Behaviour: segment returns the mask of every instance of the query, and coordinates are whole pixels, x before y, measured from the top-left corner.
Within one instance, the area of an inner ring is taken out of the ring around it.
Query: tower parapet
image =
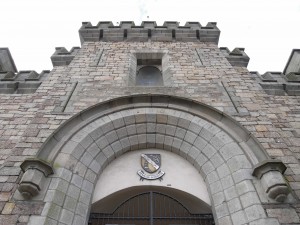
[[[257,80],[265,91],[269,94],[274,95],[295,95],[299,96],[300,94],[300,76],[294,75],[293,74],[295,73],[291,73],[287,75],[286,75],[281,72],[271,72],[269,71],[263,74],[262,75],[255,71],[256,72],[251,72],[251,74],[255,75]]]
[[[40,74],[33,70],[24,70],[18,72],[13,59],[8,48],[0,48],[0,94],[27,94],[34,93],[40,85],[42,81],[46,79],[49,76],[50,72],[49,70],[43,70]]]
[[[16,71],[17,73],[17,69],[15,65],[14,61],[8,48],[0,48],[0,72],[6,72],[10,71],[15,73]]]
[[[287,63],[283,72],[288,80],[292,82],[300,82],[300,49],[293,49]]]
[[[0,94],[27,94],[34,93],[41,84],[43,80],[47,79],[48,75],[49,77],[50,72],[49,70],[45,70],[40,73],[35,72],[37,71],[31,70],[23,70],[25,71],[20,71],[17,73],[11,72],[13,71],[4,72],[0,72]]]
[[[70,63],[73,59],[77,53],[79,51],[80,47],[73,47],[69,52],[66,48],[62,47],[57,47],[56,46],[55,51],[51,57],[51,59],[53,66],[62,66],[69,65]]]
[[[258,81],[263,88],[268,94],[277,95],[295,95],[300,96],[300,49],[293,49],[283,72],[267,72],[261,75],[257,72],[250,72],[256,76]]]
[[[228,48],[226,47],[220,47],[220,49],[221,51],[232,66],[247,67],[248,64],[250,59],[246,53],[243,51],[246,49],[242,48],[236,48],[230,52]]]
[[[83,22],[79,32],[81,43],[87,42],[104,41],[110,42],[121,41],[182,41],[192,41],[211,42],[217,44],[219,40],[220,31],[216,25],[218,25],[214,22],[209,22],[206,26],[202,26],[199,22],[187,22],[184,26],[180,26],[178,21],[168,21],[164,22],[163,26],[157,26],[156,21],[143,21],[140,26],[136,26],[133,21],[121,21],[119,26],[114,26],[111,21],[103,21],[94,26],[89,22]]]

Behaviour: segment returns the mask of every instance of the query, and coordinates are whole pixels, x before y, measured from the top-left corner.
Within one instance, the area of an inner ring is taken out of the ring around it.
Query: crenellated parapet
[[[27,94],[34,93],[40,85],[43,80],[47,79],[50,73],[50,70],[45,70],[40,73],[32,70],[20,71],[18,72],[13,59],[8,48],[0,48],[0,94]]]
[[[80,49],[80,47],[73,47],[69,52],[66,48],[62,47],[57,47],[56,46],[55,51],[51,57],[51,59],[53,66],[62,66],[69,65],[70,63],[74,58],[77,53]]]
[[[0,72],[0,94],[27,94],[34,93],[38,87],[39,87],[43,80],[47,79],[48,75],[49,77],[50,72],[49,70],[45,70],[40,73],[30,70],[26,71],[20,71],[17,73],[11,72],[13,71],[3,72],[5,71]]]
[[[256,79],[260,84],[266,92],[266,93],[274,95],[295,95],[300,96],[300,49],[293,49],[283,72],[267,72],[261,75],[257,72],[250,72],[257,77]]]
[[[10,71],[15,73],[16,71],[17,73],[17,69],[15,65],[14,61],[8,48],[0,48],[0,72]]]
[[[251,72],[255,77],[262,87],[266,92],[267,93],[273,95],[295,95],[299,96],[300,94],[300,74],[298,75],[294,75],[290,73],[290,74],[286,75],[281,72],[267,72],[261,75],[257,72]]]
[[[144,21],[138,26],[132,21],[121,21],[118,26],[113,25],[112,21],[103,21],[94,26],[89,22],[83,22],[79,32],[81,43],[88,42],[92,42],[103,41],[107,42],[128,41],[166,41],[170,42],[173,41],[196,42],[194,41],[218,43],[219,39],[220,31],[217,27],[215,22],[209,22],[206,26],[202,26],[199,22],[186,22],[185,26],[180,26],[179,22],[173,21],[166,21],[162,26],[158,26],[155,21]]]
[[[300,73],[300,49],[293,49],[289,58],[286,65],[284,70],[283,73],[287,75],[290,74],[294,74],[289,78],[293,79],[295,78],[299,81],[300,79],[299,75]],[[292,76],[296,76],[299,78],[294,77],[294,78],[292,78]]]
[[[236,48],[230,52],[230,50],[226,47],[220,47],[220,49],[223,54],[232,66],[243,67],[247,67],[248,64],[250,59],[246,53],[243,51],[246,49],[242,48]]]

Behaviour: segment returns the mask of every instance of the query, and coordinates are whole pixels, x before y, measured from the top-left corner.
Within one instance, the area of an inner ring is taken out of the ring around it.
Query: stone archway
[[[210,200],[205,182],[194,166],[180,156],[169,151],[165,151],[149,148],[144,150],[132,151],[127,152],[114,160],[103,170],[95,186],[91,206],[89,223],[94,224],[116,224],[120,223],[131,224],[146,224],[195,224],[212,224],[211,215],[212,213]],[[147,180],[148,179],[141,180],[138,171],[143,171],[141,163],[141,158],[142,154],[152,154],[159,155],[160,162],[158,171],[162,171],[163,175],[161,179]]]
[[[253,183],[253,174],[259,178],[269,197],[279,200],[283,199],[288,193],[286,184],[281,175],[285,168],[281,162],[270,160],[261,146],[249,132],[228,116],[208,106],[186,99],[168,96],[157,96],[141,95],[120,98],[103,103],[90,108],[75,116],[60,127],[46,142],[39,151],[36,159],[28,159],[21,166],[25,172],[18,190],[25,196],[37,195],[41,189],[48,189],[44,199],[46,203],[41,217],[32,217],[29,224],[35,224],[38,220],[40,225],[58,221],[67,224],[86,224],[95,183],[98,176],[112,160],[129,151],[150,148],[155,148],[175,153],[187,160],[200,172],[206,183],[210,194],[215,221],[219,224],[279,224],[276,219],[267,218]],[[43,187],[45,179],[50,180],[49,186]]]
[[[206,185],[202,177],[192,164],[190,163],[182,157],[169,151],[165,151],[151,148],[146,148],[148,149],[127,152],[114,160],[106,167],[97,180],[93,194],[92,205],[92,212],[111,212],[111,209],[133,195],[140,193],[154,191],[166,194],[179,201],[192,212],[197,213],[211,213],[211,204]],[[143,171],[141,163],[141,158],[142,154],[154,154],[159,155],[160,163],[157,173],[151,173],[157,175],[160,170],[163,175],[158,179],[149,180],[140,178],[138,171]],[[189,197],[185,197],[188,193]]]

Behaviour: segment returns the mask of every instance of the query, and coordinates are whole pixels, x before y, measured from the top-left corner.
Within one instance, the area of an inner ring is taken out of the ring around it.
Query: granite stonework
[[[99,22],[95,27],[85,21],[79,31],[82,46],[68,51],[60,46],[51,57],[54,69],[37,74],[33,71],[17,71],[8,49],[0,48],[0,224],[87,224],[93,191],[99,175],[112,160],[128,151],[149,148],[156,148],[174,152],[189,161],[205,179],[212,203],[212,210],[216,224],[247,224],[252,225],[275,224],[300,224],[300,206],[300,123],[299,50],[293,51],[285,70],[281,73],[269,72],[261,76],[255,72],[249,72],[246,67],[250,59],[241,47],[230,52],[227,48],[218,48],[219,32],[216,23],[209,23],[205,26],[193,21],[181,26],[176,22],[167,22],[162,26],[147,20],[139,26],[128,20],[115,27],[111,22]],[[140,64],[159,64],[165,86],[152,87],[135,86],[135,76]]]

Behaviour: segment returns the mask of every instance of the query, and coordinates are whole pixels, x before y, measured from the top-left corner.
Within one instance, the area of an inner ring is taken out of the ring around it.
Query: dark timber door
[[[175,199],[169,196],[156,192],[147,192],[135,196],[127,200],[117,207],[115,211],[111,214],[97,213],[91,213],[89,220],[89,225],[106,225],[110,224],[143,225],[189,225],[193,224],[204,225],[210,225],[214,224],[213,218],[212,214],[191,214],[188,209]]]

